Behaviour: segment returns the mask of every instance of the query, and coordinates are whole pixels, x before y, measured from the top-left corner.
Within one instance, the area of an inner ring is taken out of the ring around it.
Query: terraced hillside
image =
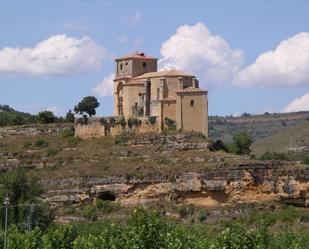
[[[305,122],[305,123],[288,128],[277,134],[258,140],[253,144],[251,148],[253,152],[256,156],[260,156],[268,151],[273,152],[284,153],[290,155],[293,159],[297,159],[302,158],[306,155],[309,155],[309,122]]]
[[[254,115],[250,115],[239,117],[210,117],[209,122],[209,135],[212,140],[220,139],[227,143],[231,142],[233,134],[244,131],[250,133],[255,141],[264,138],[271,136],[287,129],[303,123],[309,120],[309,112],[299,112],[295,113],[274,114]]]

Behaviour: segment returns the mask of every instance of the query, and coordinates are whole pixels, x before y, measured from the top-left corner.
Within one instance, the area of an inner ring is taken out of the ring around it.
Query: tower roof
[[[200,88],[190,87],[192,86],[185,88],[177,91],[177,93],[206,93],[209,91]]]
[[[171,77],[182,76],[186,76],[193,77],[193,75],[180,71],[176,70],[170,70],[166,71],[162,71],[152,72],[145,73],[134,78],[137,79],[149,78],[158,77]]]
[[[157,60],[157,58],[150,56],[146,55],[144,52],[140,52],[136,51],[135,53],[129,54],[115,59],[117,62],[117,60],[130,59],[153,59]]]

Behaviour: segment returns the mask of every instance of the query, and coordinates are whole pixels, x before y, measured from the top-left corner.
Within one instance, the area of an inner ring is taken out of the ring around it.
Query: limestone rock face
[[[50,190],[46,196],[47,200],[53,205],[60,206],[67,203],[72,203],[77,205],[84,202],[90,202],[97,198],[112,200],[118,202],[123,205],[135,205],[152,202],[159,202],[163,200],[169,202],[199,205],[207,207],[214,207],[220,205],[233,205],[239,203],[245,203],[267,201],[276,201],[283,197],[289,196],[294,198],[299,196],[300,190],[305,191],[309,185],[309,171],[304,169],[300,170],[296,169],[288,171],[281,165],[266,165],[257,164],[253,165],[243,165],[232,168],[220,168],[202,173],[198,173],[192,172],[179,174],[169,178],[161,176],[149,176],[142,178],[133,178],[128,179],[118,176],[103,178],[86,177],[80,178],[61,179],[54,181],[46,181],[41,183],[48,185],[51,190],[53,186],[64,186],[65,190],[59,191]],[[82,189],[77,186],[84,186]]]

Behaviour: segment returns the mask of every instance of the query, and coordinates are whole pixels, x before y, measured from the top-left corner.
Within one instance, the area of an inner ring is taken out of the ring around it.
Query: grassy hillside
[[[209,135],[211,139],[215,140],[220,139],[228,143],[232,141],[233,134],[244,131],[250,133],[255,141],[264,138],[277,134],[291,127],[304,123],[309,120],[309,112],[298,112],[296,113],[275,114],[253,115],[248,115],[240,117],[220,117],[214,116],[210,117],[209,122]]]
[[[304,156],[309,154],[309,122],[305,122],[305,123],[286,129],[279,133],[263,139],[258,140],[253,144],[251,148],[253,152],[257,157],[268,151],[273,152],[281,152],[290,154],[295,159],[303,158]]]
[[[165,149],[166,143],[163,141],[162,143],[153,145],[129,145],[125,143],[116,143],[124,139],[120,136],[115,138],[111,137],[91,138],[82,140],[71,136],[65,136],[60,135],[49,135],[38,137],[10,137],[0,140],[0,166],[7,167],[19,165],[29,168],[31,172],[36,173],[43,179],[60,178],[67,178],[73,176],[101,176],[120,175],[128,177],[141,177],[149,175],[172,175],[182,172],[199,172],[208,170],[218,166],[227,166],[249,161],[240,156],[232,155],[221,152],[212,152],[195,150],[181,151]],[[206,142],[206,139],[197,135],[191,139],[193,143],[197,141]]]
[[[17,125],[34,123],[35,121],[35,116],[28,113],[20,112],[15,110],[9,106],[7,105],[0,105],[0,126],[13,125]]]

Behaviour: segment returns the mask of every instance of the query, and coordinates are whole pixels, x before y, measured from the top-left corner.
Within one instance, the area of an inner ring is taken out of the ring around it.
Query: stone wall
[[[100,137],[109,135],[114,136],[121,134],[122,132],[139,133],[148,133],[159,132],[159,127],[157,122],[153,124],[149,122],[148,118],[139,118],[139,125],[133,125],[132,127],[128,127],[128,120],[126,120],[126,125],[122,126],[120,122],[121,117],[117,117],[110,117],[92,118],[85,122],[84,123],[80,122],[75,122],[75,135],[82,138],[95,137]],[[113,122],[109,122],[110,118],[114,120]]]
[[[66,123],[64,124],[60,123],[62,124],[35,124],[19,126],[1,127],[0,128],[0,138],[10,137],[19,136],[38,136],[54,134],[60,133],[64,130],[73,128],[73,124]]]

